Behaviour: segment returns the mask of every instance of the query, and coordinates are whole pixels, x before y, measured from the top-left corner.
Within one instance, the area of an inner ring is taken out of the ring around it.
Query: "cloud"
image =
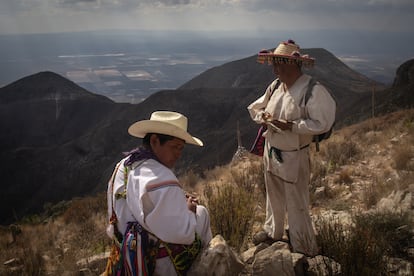
[[[198,1],[190,0],[139,0],[141,1],[133,0],[57,0],[56,4],[61,5],[66,8],[71,8],[76,9],[80,8],[87,9],[98,9],[103,10],[108,9],[109,12],[111,9],[129,11],[135,11],[140,8],[165,7],[183,6],[191,4]]]
[[[216,0],[127,0],[2,0],[0,4],[2,8],[9,7],[9,10],[47,5],[52,6],[62,6],[67,7],[88,4],[92,6],[98,6],[103,8],[116,7],[120,6],[134,8],[149,6],[183,6],[187,5],[200,6],[230,7],[239,8],[247,8],[251,10],[277,10],[286,11],[295,10],[299,11],[320,10],[332,10],[343,9],[348,11],[365,10],[369,9],[373,10],[394,9],[404,10],[408,9],[412,10],[414,6],[413,0],[314,0],[310,1],[306,0]]]
[[[414,2],[411,0],[314,0],[310,1],[302,0],[280,0],[276,2],[273,0],[251,0],[253,1],[243,0],[242,4],[248,9],[253,10],[273,10],[293,12],[295,11],[300,12],[317,12],[321,13],[338,11],[349,12],[372,12],[388,10],[410,11],[414,11]]]
[[[0,1],[0,14],[13,14],[33,9],[40,6],[42,1],[40,0],[4,0]]]
[[[0,33],[9,32],[38,32],[79,30],[135,28],[140,29],[176,29],[239,30],[254,30],[265,29],[269,30],[308,29],[365,29],[410,30],[414,24],[414,1],[409,0],[264,0],[0,0]]]
[[[163,1],[153,1],[156,2],[169,6],[180,5],[187,5],[191,3],[191,0],[165,0]]]
[[[98,1],[96,0],[63,0],[62,3],[65,4],[71,4],[82,3],[86,2],[87,3],[98,3]]]
[[[200,7],[208,9],[213,8],[224,12],[234,10],[240,11],[244,10],[250,12],[297,12],[301,13],[306,12],[318,13],[335,12],[362,12],[373,13],[379,11],[397,11],[410,13],[414,11],[414,1],[410,0],[313,0],[311,1],[305,0],[203,0],[101,0],[1,0],[0,5],[1,11],[6,11],[11,13],[26,10],[32,10],[44,7],[59,9],[72,9],[76,10],[83,9],[83,11],[92,10],[98,10],[110,12],[113,10],[122,10],[128,12],[135,12],[140,9],[150,8],[192,7]]]

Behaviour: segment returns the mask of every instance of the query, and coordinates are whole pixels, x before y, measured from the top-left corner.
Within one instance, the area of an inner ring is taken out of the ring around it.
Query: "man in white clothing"
[[[310,169],[309,146],[314,136],[328,131],[335,121],[336,103],[322,84],[316,83],[311,89],[311,97],[305,102],[305,96],[311,77],[302,73],[301,66],[313,66],[315,60],[300,54],[300,47],[293,41],[281,42],[273,52],[265,51],[259,52],[258,61],[262,63],[267,62],[272,65],[277,79],[270,84],[264,94],[248,106],[248,110],[252,119],[257,123],[267,126],[267,130],[263,135],[265,139],[263,158],[265,170],[266,196],[266,219],[263,227],[263,231],[256,234],[252,240],[256,243],[282,240],[285,230],[285,217],[287,212],[288,224],[288,235],[293,251],[312,256],[316,255],[318,251],[316,240],[309,211],[309,193]]]
[[[108,186],[108,214],[111,222],[108,232],[115,242],[112,253],[109,258],[106,273],[110,275],[117,273],[134,273],[138,275],[184,275],[203,246],[207,245],[212,237],[209,215],[205,207],[199,205],[196,198],[186,195],[172,170],[184,147],[185,143],[202,146],[202,141],[187,132],[187,118],[179,113],[167,111],[158,111],[151,114],[150,120],[139,121],[131,125],[127,131],[133,136],[143,138],[143,145],[129,153],[126,157],[118,163]]]

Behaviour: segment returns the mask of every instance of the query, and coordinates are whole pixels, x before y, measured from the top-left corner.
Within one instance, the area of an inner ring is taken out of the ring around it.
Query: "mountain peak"
[[[78,85],[56,73],[48,71],[44,71],[20,79],[2,88],[1,87],[0,99],[0,103],[6,103],[26,101],[48,100],[52,99],[57,100],[72,100],[82,98],[104,97],[94,94],[78,86]]]

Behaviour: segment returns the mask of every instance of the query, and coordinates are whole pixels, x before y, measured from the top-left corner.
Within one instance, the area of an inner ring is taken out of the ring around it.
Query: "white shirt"
[[[307,154],[307,150],[299,150],[312,142],[313,135],[321,134],[329,130],[334,122],[336,110],[336,103],[324,86],[318,83],[314,85],[311,95],[305,107],[305,102],[304,98],[309,84],[310,76],[304,74],[298,78],[294,84],[288,89],[282,82],[272,95],[271,91],[275,84],[276,80],[266,89],[265,94],[248,106],[248,110],[252,119],[258,124],[265,123],[261,116],[265,111],[272,115],[272,120],[282,120],[293,123],[292,130],[278,131],[274,131],[269,128],[264,134],[266,140],[264,157],[266,169],[276,175],[288,182],[294,183],[297,181],[300,169],[299,164],[300,154]],[[282,151],[282,162],[269,155],[272,146]]]
[[[131,170],[127,174],[128,179],[126,191],[126,199],[122,198],[116,199],[116,194],[124,191],[125,187],[124,176],[125,168],[123,164],[126,159],[123,159],[115,176],[112,198],[115,212],[118,220],[118,229],[124,235],[128,221],[137,221],[147,230],[165,242],[180,244],[190,244],[195,240],[196,224],[196,215],[188,209],[184,192],[179,183],[178,180],[171,170],[160,163],[152,159],[134,163]]]
[[[252,119],[259,124],[263,123],[262,115],[265,111],[272,115],[273,120],[284,120],[293,123],[292,131],[283,131],[278,133],[273,131],[266,131],[265,136],[270,144],[279,149],[288,151],[298,149],[303,146],[311,143],[313,135],[324,133],[330,129],[335,119],[336,107],[336,103],[324,86],[318,83],[313,87],[312,94],[305,107],[303,102],[309,81],[311,77],[303,73],[288,90],[282,82],[271,96],[271,84],[262,96],[248,106],[248,110]]]
[[[131,169],[125,173],[126,167],[123,165],[127,157],[118,163],[118,168],[115,174],[113,185],[108,185],[108,214],[110,218],[112,214],[112,205],[117,217],[117,226],[119,231],[124,234],[127,226],[127,222],[133,221],[137,221],[147,230],[165,242],[180,244],[191,244],[195,239],[195,234],[197,230],[204,244],[207,244],[211,239],[211,232],[207,210],[201,206],[197,206],[197,214],[195,214],[188,209],[184,192],[179,184],[177,179],[171,170],[155,160],[151,159],[134,163]],[[176,273],[174,266],[169,257],[157,259],[154,274],[156,276],[174,276]],[[126,193],[126,198],[115,196],[119,193]],[[128,181],[125,190],[125,174]],[[197,219],[198,217],[199,225],[197,225]]]

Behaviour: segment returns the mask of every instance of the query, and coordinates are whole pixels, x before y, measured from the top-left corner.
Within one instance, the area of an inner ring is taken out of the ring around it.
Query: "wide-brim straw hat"
[[[140,138],[144,138],[146,134],[151,133],[163,134],[172,136],[183,140],[187,143],[199,146],[203,146],[203,142],[198,138],[194,137],[187,132],[188,121],[187,117],[177,112],[165,111],[157,111],[152,113],[149,120],[144,120],[136,122],[129,127],[128,132],[131,135]]]
[[[277,63],[282,64],[300,64],[308,67],[312,67],[316,61],[312,58],[307,55],[302,55],[300,52],[300,47],[292,40],[287,40],[289,41],[282,42],[277,46],[273,52],[267,50],[263,50],[259,52],[257,59],[258,62],[263,64],[267,62],[269,64]]]

